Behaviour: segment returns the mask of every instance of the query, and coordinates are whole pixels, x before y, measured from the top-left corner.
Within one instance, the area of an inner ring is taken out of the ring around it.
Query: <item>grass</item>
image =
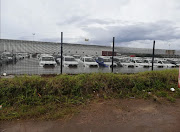
[[[107,99],[114,98],[142,98],[147,99],[155,96],[159,98],[165,98],[171,102],[175,102],[175,99],[180,97],[180,91],[177,86],[178,70],[174,69],[170,70],[147,72],[127,75],[125,74],[99,73],[84,74],[74,75],[60,75],[52,77],[28,76],[24,76],[6,79],[0,79],[0,105],[4,106],[0,111],[0,120],[23,119],[29,119],[33,118],[44,119],[52,119],[63,118],[77,112],[79,107],[85,104],[90,100],[97,98]],[[173,87],[177,90],[172,93],[169,89]]]
[[[21,119],[38,119],[42,120],[53,119],[65,118],[70,115],[72,115],[78,112],[78,108],[73,106],[74,105],[66,105],[52,104],[48,103],[50,104],[35,106],[23,105],[20,107],[6,107],[1,110],[0,116],[0,120],[4,120]]]

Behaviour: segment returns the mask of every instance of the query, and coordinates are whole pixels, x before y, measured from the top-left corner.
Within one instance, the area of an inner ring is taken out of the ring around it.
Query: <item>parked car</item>
[[[98,66],[105,67],[112,67],[112,61],[109,57],[105,56],[100,56],[96,58],[96,62],[100,65]],[[113,66],[113,67],[117,67],[117,65],[114,61]]]
[[[146,59],[142,60],[142,62],[140,64],[141,67],[147,68],[152,67],[152,60]]]
[[[165,66],[160,62],[158,61],[160,60],[154,60],[153,65],[155,67],[159,68],[163,68]]]
[[[59,54],[54,54],[53,56],[57,64],[60,64],[61,62],[61,55]]]
[[[80,60],[83,64],[84,67],[95,68],[99,67],[98,63],[91,57],[83,57],[81,58],[80,59]]]
[[[63,66],[66,67],[78,67],[78,63],[73,56],[63,56]]]
[[[56,67],[57,65],[57,64],[53,56],[47,55],[43,55],[45,56],[41,56],[39,60],[39,65],[42,67]]]
[[[113,57],[113,61],[117,64],[118,67],[123,67],[123,65],[121,63],[121,58],[115,57]],[[112,56],[111,59],[112,61]]]
[[[142,67],[141,63],[142,65],[142,60],[140,59],[131,59],[131,62],[134,63],[135,68],[136,67]]]
[[[3,64],[3,61],[1,57],[1,54],[0,57],[0,66],[4,65]]]
[[[48,54],[37,54],[37,57],[40,61],[41,57],[46,56],[50,56],[54,58],[52,55]]]
[[[126,59],[121,59],[120,61],[123,67],[132,68],[134,68],[135,67],[133,62],[128,59],[124,58]]]
[[[16,54],[16,58],[17,60],[21,60],[25,58],[20,54]]]
[[[1,57],[6,64],[12,63],[16,63],[17,61],[16,56],[10,52],[3,52],[1,56]]]
[[[176,66],[177,65],[173,64],[168,61],[163,60],[159,60],[158,63],[163,65],[163,67],[168,68],[175,68]]]
[[[75,60],[79,62],[81,57],[80,55],[74,55],[72,56],[76,59]]]
[[[17,55],[20,55],[18,56],[22,58],[20,59],[29,58],[30,58],[30,54],[28,53],[23,53],[25,52],[21,53],[17,53]]]
[[[179,67],[180,65],[180,61],[178,60],[172,61],[168,60],[169,62],[176,65],[176,67]]]

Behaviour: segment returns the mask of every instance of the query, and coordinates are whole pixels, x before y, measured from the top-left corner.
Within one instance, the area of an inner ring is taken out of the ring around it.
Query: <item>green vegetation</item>
[[[155,96],[158,98],[164,98],[171,102],[175,102],[175,98],[180,97],[180,91],[177,86],[178,70],[175,69],[171,70],[158,71],[150,72],[146,72],[128,75],[126,74],[98,73],[87,74],[71,75],[66,75],[66,74],[53,77],[27,76],[23,76],[12,78],[6,79],[0,78],[0,105],[2,105],[2,109],[0,109],[0,120],[15,119],[27,119],[31,118],[48,119],[64,118],[67,116],[74,114],[78,112],[78,108],[90,101],[99,98],[105,99],[116,98],[142,98],[147,99]],[[176,92],[171,92],[169,89],[172,87],[176,89]]]

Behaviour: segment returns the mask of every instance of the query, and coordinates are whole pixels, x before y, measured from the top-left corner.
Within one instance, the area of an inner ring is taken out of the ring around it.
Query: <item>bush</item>
[[[85,99],[89,97],[89,95],[94,95],[94,93],[99,93],[100,97],[104,97],[108,98],[108,96],[121,97],[126,97],[133,96],[142,97],[149,92],[157,92],[157,95],[161,97],[167,97],[167,91],[172,86],[177,89],[177,84],[178,70],[168,70],[160,71],[146,72],[128,75],[124,74],[100,73],[85,74],[73,75],[60,75],[55,77],[51,77],[47,78],[38,76],[27,76],[17,77],[9,79],[0,79],[0,104],[7,106],[30,105],[42,105],[46,103],[60,101],[61,103],[74,102],[79,102],[74,100],[80,100],[81,98]],[[179,97],[179,93],[176,93],[176,96]]]

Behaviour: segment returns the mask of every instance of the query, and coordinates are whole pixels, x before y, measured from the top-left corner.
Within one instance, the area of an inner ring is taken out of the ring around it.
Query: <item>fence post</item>
[[[153,45],[153,49],[152,62],[152,70],[153,72],[154,60],[154,55],[155,45],[155,41],[154,39]]]
[[[63,32],[61,32],[61,66],[60,64],[61,68],[61,75],[62,73],[62,67],[63,63],[62,65],[63,61]]]
[[[113,60],[114,56],[114,45],[115,37],[113,37],[113,41],[112,54],[112,62],[111,71],[113,74],[113,67],[114,67],[113,63],[114,59]]]

